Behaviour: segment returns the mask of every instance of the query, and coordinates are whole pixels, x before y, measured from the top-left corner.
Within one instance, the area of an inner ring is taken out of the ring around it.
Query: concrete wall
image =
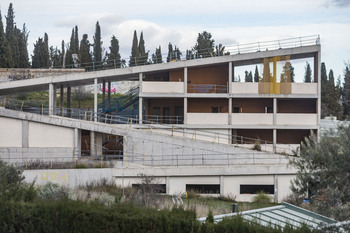
[[[292,114],[286,114],[280,113],[276,115],[276,124],[279,125],[299,125],[312,126],[316,126],[318,121],[317,120],[317,114],[300,114],[294,113],[296,114],[290,113]]]
[[[255,83],[251,82],[252,83],[240,82],[233,82],[232,85],[232,93],[237,94],[258,94],[259,92],[259,83]],[[298,95],[298,94],[307,95],[317,95],[317,83],[291,83],[291,94]]]
[[[236,113],[232,114],[232,124],[235,125],[253,125],[251,124],[258,125],[267,125],[272,126],[273,124],[273,114],[269,113]]]
[[[182,82],[143,82],[142,85],[142,92],[147,93],[184,93],[184,83]]]
[[[71,74],[85,72],[85,70],[83,69],[38,69],[18,68],[0,68],[0,82],[3,81],[10,81],[28,79],[44,77],[56,75]]]
[[[112,172],[113,168],[101,168],[99,169],[54,169],[40,170],[26,170],[22,173],[25,177],[25,181],[29,183],[35,181],[35,184],[42,185],[48,182],[56,183],[65,186],[72,188],[77,187],[81,185],[85,185],[89,182],[99,181],[105,179],[112,181],[113,179]]]
[[[74,129],[70,128],[38,123],[29,121],[4,117],[0,117],[0,158],[10,163],[24,164],[33,161],[40,160],[48,162],[53,161],[73,161],[75,149],[78,151],[79,148],[75,148],[74,135]],[[76,147],[79,147],[79,139],[77,144]]]
[[[192,125],[206,125],[210,124],[223,125],[227,125],[228,123],[228,114],[226,113],[187,113],[187,124]]]

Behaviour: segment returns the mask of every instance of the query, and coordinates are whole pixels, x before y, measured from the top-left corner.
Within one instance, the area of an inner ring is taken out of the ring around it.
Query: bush
[[[271,203],[271,200],[272,202],[270,195],[269,197],[266,193],[262,192],[260,192],[253,198],[253,202],[258,203],[264,204]]]

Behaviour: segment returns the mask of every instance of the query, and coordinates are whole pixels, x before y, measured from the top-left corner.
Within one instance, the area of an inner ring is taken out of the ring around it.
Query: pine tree
[[[312,81],[312,73],[310,65],[307,61],[306,63],[305,72],[304,78],[304,82],[307,83],[311,83]]]
[[[3,68],[10,68],[14,66],[14,64],[12,58],[12,52],[10,46],[10,45],[7,40],[4,30],[1,13],[0,11],[0,67]]]
[[[107,57],[109,62],[113,62],[114,63],[116,68],[120,68],[121,66],[121,57],[119,51],[119,42],[117,38],[113,35],[111,39],[111,46],[109,47],[110,53],[107,54]]]
[[[162,63],[162,57],[161,50],[161,46],[158,47],[160,48],[156,48],[156,50],[154,54],[152,54],[152,63],[156,64],[158,63]]]
[[[136,66],[137,64],[137,60],[139,56],[139,52],[138,43],[137,33],[136,30],[134,30],[133,41],[132,43],[131,54],[129,62],[129,66]]]
[[[79,61],[82,68],[83,67],[91,66],[92,58],[92,56],[90,51],[90,47],[91,45],[88,39],[88,35],[86,34],[84,34],[82,39],[80,43],[79,57]]]
[[[204,58],[213,56],[214,48],[214,43],[215,41],[212,37],[211,33],[210,33],[206,31],[201,32],[203,33],[198,33],[197,42],[195,46],[194,45],[194,49],[196,52],[196,57],[199,58]]]
[[[14,32],[15,34],[14,28],[15,30],[15,25],[14,21],[15,15],[14,17],[14,12],[12,3],[11,2],[8,9],[8,13],[6,19],[6,36],[8,43],[9,41],[11,51],[12,53],[13,67],[18,68],[19,66],[19,50],[16,38]]]
[[[254,78],[254,82],[259,82],[261,78],[259,75],[257,64],[255,68]]]

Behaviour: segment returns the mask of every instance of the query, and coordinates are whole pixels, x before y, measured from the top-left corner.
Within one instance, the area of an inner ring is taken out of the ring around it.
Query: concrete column
[[[229,97],[228,105],[229,103],[228,110],[229,110],[228,115],[229,115],[228,118],[228,124],[231,125],[232,123],[232,96],[231,98],[232,90],[232,62],[229,62],[228,83],[229,87],[228,85],[228,99]]]
[[[185,95],[187,92],[188,78],[188,69],[186,66],[184,69],[184,91]]]
[[[102,146],[103,142],[103,138],[101,133],[95,133],[95,140],[96,156],[100,159],[102,157],[103,153],[103,148]]]
[[[29,146],[29,122],[24,120],[22,122],[22,148],[28,148]]]
[[[111,88],[111,81],[108,81],[108,94],[107,92],[108,96],[108,100],[110,101],[111,97],[111,90],[110,92]]]
[[[169,195],[170,195],[170,178],[168,177],[165,178],[166,188],[166,194]]]
[[[102,90],[103,88],[102,93],[102,100],[104,103],[105,99],[105,91],[106,83],[104,79],[103,81]]]
[[[318,53],[316,53],[315,59],[314,63],[318,65],[317,66],[315,70],[317,70],[317,85],[318,91],[317,108],[317,113],[318,117],[317,122],[318,127],[317,131],[317,135],[318,141],[320,138],[320,132],[321,114],[321,46],[319,46],[319,50],[320,49]]]
[[[143,98],[141,97],[139,97],[139,124],[142,124],[143,119],[143,115],[142,111],[143,107]]]
[[[220,176],[220,195],[225,195],[224,190],[225,192],[224,187],[224,176]]]
[[[277,130],[275,129],[273,129],[273,152],[276,153],[277,138]]]
[[[64,106],[64,88],[61,84],[60,91],[60,107],[63,108]]]
[[[74,158],[79,158],[81,156],[80,149],[81,147],[79,145],[80,143],[78,142],[82,139],[79,136],[79,132],[78,128],[74,128],[74,155],[73,153]]]
[[[273,98],[273,152],[276,153],[277,137],[276,123],[277,113],[277,98]]]
[[[71,87],[67,87],[67,108],[71,108]]]
[[[278,203],[278,175],[275,174],[274,177],[274,202],[277,203]]]
[[[184,100],[184,125],[187,125],[187,97],[185,97]]]
[[[54,89],[55,89],[53,84],[51,82],[49,85],[49,115],[53,115],[54,113],[53,114],[54,108],[54,98],[55,98],[54,96],[55,92],[54,94]]]
[[[94,121],[97,122],[97,108],[98,106],[97,103],[98,105],[97,101],[98,103],[97,94],[97,78],[95,78],[94,81]]]
[[[95,140],[95,133],[96,132],[92,131],[90,133],[90,156],[96,156],[96,148],[95,143],[96,145]]]
[[[142,89],[143,77],[143,73],[139,73],[139,93],[142,93]]]

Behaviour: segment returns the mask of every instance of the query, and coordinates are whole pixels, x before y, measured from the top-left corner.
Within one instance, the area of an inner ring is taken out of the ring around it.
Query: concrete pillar
[[[277,137],[276,123],[277,115],[277,98],[273,98],[273,129],[274,127],[273,132],[273,152],[276,153]]]
[[[166,194],[169,195],[170,195],[170,178],[168,177],[165,178],[166,188]]]
[[[143,118],[143,112],[142,114],[143,106],[143,98],[141,97],[139,97],[139,124],[142,124]]]
[[[187,90],[188,86],[187,88],[188,82],[188,69],[186,66],[184,69],[184,92],[186,95],[187,92]]]
[[[232,96],[231,98],[232,90],[232,62],[229,62],[228,83],[229,87],[228,85],[228,99],[229,97],[228,105],[229,103],[228,110],[228,124],[231,125],[232,123]]]
[[[22,122],[22,148],[28,148],[29,146],[29,122],[24,120]]]
[[[225,195],[224,190],[225,192],[224,187],[224,176],[220,176],[220,195]]]
[[[100,159],[102,157],[103,153],[103,145],[102,147],[103,142],[103,138],[101,133],[95,133],[95,144],[96,156]]]
[[[317,64],[317,66],[315,69],[315,73],[317,70],[317,85],[318,91],[317,108],[317,113],[318,117],[317,122],[318,127],[317,131],[317,135],[318,141],[320,138],[320,132],[321,114],[321,46],[319,46],[319,50],[320,49],[318,53],[316,53],[315,58],[314,64]]]
[[[184,125],[187,125],[187,97],[185,97],[184,100]]]
[[[56,90],[54,84],[50,83],[49,86],[49,115],[54,115],[55,113],[56,96]]]
[[[60,107],[63,108],[64,106],[64,88],[61,84],[60,91]]]
[[[67,87],[67,108],[71,108],[71,87]]]
[[[96,148],[95,143],[96,145],[95,140],[95,133],[96,132],[92,131],[90,133],[90,156],[96,156]]]
[[[111,81],[108,81],[108,91],[107,95],[108,93],[108,99],[110,103],[111,95]]]
[[[98,105],[96,104],[98,104],[97,93],[98,88],[97,87],[97,78],[95,78],[94,81],[94,121],[97,122],[97,109]]]
[[[275,174],[274,177],[274,202],[277,203],[278,203],[278,175]]]
[[[104,103],[105,99],[105,91],[106,83],[104,79],[103,81],[102,90],[103,88],[102,93],[102,100]]]
[[[143,111],[142,113],[143,107],[143,99],[142,97],[139,97],[139,119],[139,124],[142,124],[143,118]],[[141,96],[140,95],[142,92],[142,87],[143,77],[143,73],[139,73],[139,96]]]
[[[74,158],[78,158],[81,157],[81,132],[78,128],[74,128],[74,154]]]
[[[277,130],[275,129],[273,129],[273,153],[276,153],[277,137]]]

